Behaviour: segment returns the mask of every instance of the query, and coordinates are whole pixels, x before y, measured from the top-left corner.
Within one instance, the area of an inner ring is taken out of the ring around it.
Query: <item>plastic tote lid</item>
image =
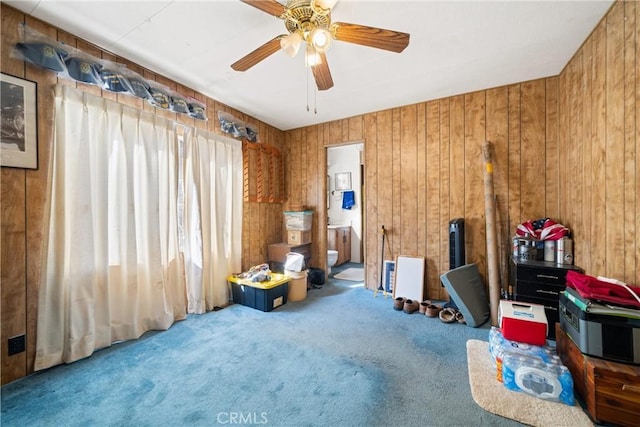
[[[65,72],[65,66],[63,60],[68,56],[67,52],[50,44],[39,42],[34,43],[17,43],[15,46],[17,50],[27,61],[39,66],[56,71],[61,72]]]

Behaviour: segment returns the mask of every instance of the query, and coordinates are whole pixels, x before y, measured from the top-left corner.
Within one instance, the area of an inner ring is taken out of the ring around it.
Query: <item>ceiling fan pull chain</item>
[[[308,113],[310,111],[309,104],[309,68],[307,68],[306,79],[306,92],[307,102],[306,109]]]
[[[317,114],[317,88],[314,84],[314,114],[318,115]]]

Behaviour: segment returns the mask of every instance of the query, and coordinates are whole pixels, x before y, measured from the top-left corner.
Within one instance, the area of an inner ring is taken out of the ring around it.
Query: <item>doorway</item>
[[[359,141],[352,143],[327,147],[327,248],[338,250],[338,261],[332,269],[332,275],[346,268],[362,268],[364,261],[364,218],[365,206],[363,173],[364,169],[364,143]]]

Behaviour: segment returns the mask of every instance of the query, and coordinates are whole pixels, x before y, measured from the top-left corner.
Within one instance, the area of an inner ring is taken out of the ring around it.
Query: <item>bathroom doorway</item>
[[[364,264],[364,214],[365,210],[364,187],[364,143],[360,141],[347,144],[327,146],[327,247],[338,251],[338,261],[331,269],[333,275],[347,268],[362,268]]]

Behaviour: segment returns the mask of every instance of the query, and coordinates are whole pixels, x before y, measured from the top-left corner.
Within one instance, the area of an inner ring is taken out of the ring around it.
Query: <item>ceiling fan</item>
[[[400,53],[408,46],[410,35],[406,33],[356,24],[337,22],[331,22],[331,11],[338,0],[288,0],[285,6],[275,0],[239,0],[245,3],[283,20],[289,34],[279,35],[265,43],[231,65],[232,69],[239,71],[245,71],[281,49],[290,57],[295,57],[301,46],[305,46],[305,62],[312,70],[318,90],[327,90],[334,85],[325,54],[330,45],[332,40],[337,40]]]

